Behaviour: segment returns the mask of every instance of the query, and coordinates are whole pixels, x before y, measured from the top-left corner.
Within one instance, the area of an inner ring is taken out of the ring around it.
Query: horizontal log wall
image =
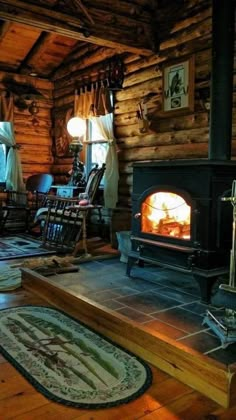
[[[119,190],[119,207],[130,210],[131,206],[132,180],[132,163],[143,160],[158,160],[204,158],[208,158],[209,120],[209,114],[204,107],[201,92],[210,86],[211,61],[212,23],[210,1],[202,1],[202,10],[198,7],[196,13],[191,13],[190,9],[185,11],[183,18],[174,25],[168,37],[161,42],[159,53],[144,57],[130,54],[124,54],[125,72],[125,79],[123,85],[123,90],[115,93],[114,121],[118,150],[120,175]],[[60,144],[68,142],[63,132],[62,121],[66,121],[68,114],[73,108],[74,93],[75,85],[98,78],[105,60],[115,54],[111,49],[94,47],[84,51],[84,55],[77,52],[78,59],[73,60],[69,63],[55,75],[54,110],[56,125],[62,128],[55,134],[55,141],[58,145],[59,152],[53,167],[56,178],[63,180],[69,167],[67,155],[62,153]],[[195,60],[194,71],[194,111],[165,117],[162,111],[162,80],[163,66],[167,65],[176,59],[183,59],[189,56],[194,56]],[[140,123],[137,117],[138,104],[143,99],[147,99],[147,105],[149,126],[146,133],[140,133]],[[232,156],[236,157],[236,122],[234,114],[233,121],[233,139]],[[127,224],[122,220],[122,224],[126,230],[130,223],[130,211],[127,211]],[[233,95],[233,102],[235,110],[236,96]],[[194,4],[200,4],[193,0],[192,5],[194,11]],[[115,223],[112,229],[116,230]],[[122,210],[122,219],[124,215]]]
[[[32,101],[36,100],[39,111],[35,117],[30,114],[28,108],[24,110],[19,109],[16,104],[21,95],[14,94],[14,126],[16,139],[16,143],[20,146],[20,153],[24,180],[27,179],[30,175],[38,173],[51,173],[51,168],[54,161],[52,143],[52,118],[51,113],[53,105],[53,83],[42,79],[33,78],[28,76],[15,75],[11,74],[11,79],[23,86],[29,84],[39,91],[40,94],[35,97],[22,97],[29,106]],[[6,87],[4,83],[5,78],[9,77],[9,74],[4,72],[0,72],[0,92],[6,91]]]

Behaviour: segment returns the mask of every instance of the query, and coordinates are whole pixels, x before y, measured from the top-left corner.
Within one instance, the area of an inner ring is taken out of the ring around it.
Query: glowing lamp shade
[[[67,124],[67,130],[69,134],[73,137],[80,137],[84,135],[86,131],[86,120],[83,119],[78,117],[74,117],[70,119]]]

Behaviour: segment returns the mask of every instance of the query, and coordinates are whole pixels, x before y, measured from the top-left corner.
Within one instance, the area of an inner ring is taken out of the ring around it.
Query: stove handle
[[[137,246],[137,250],[141,255],[142,250],[144,249],[144,245],[141,244]]]
[[[187,260],[188,264],[188,269],[190,269],[195,266],[196,258],[196,254],[192,254],[190,255],[189,255]]]
[[[139,219],[141,217],[141,213],[140,212],[135,214],[134,213],[134,218],[137,219]]]

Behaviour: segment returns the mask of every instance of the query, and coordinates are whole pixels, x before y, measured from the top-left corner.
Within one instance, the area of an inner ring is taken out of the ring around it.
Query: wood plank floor
[[[152,368],[153,372],[153,384],[145,394],[134,401],[130,403],[109,409],[93,410],[76,409],[68,407],[52,402],[39,393],[0,355],[0,420],[6,420],[10,419],[19,420],[49,420],[53,419],[62,420],[78,419],[85,420],[134,420],[138,419],[153,420],[157,419],[166,420],[186,419],[187,420],[201,420],[205,419],[212,420],[232,420],[236,418],[236,405],[228,409],[224,409],[215,402],[202,395],[156,368]],[[34,304],[38,305],[47,304],[44,300],[23,289],[18,289],[17,291],[5,293],[0,293],[0,309],[27,304]]]

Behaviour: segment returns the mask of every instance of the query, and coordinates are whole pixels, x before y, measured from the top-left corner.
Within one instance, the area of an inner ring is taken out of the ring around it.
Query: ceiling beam
[[[41,51],[53,35],[51,33],[45,32],[41,32],[40,36],[26,56],[18,68],[18,73],[26,74],[30,74],[30,72],[34,72],[35,70],[31,65],[31,60],[35,55],[40,53],[40,49]]]
[[[146,37],[138,36],[128,29],[120,29],[112,26],[100,27],[100,25],[85,26],[83,21],[79,18],[58,11],[33,4],[23,0],[0,0],[1,18],[6,20],[28,25],[32,27],[38,28],[43,31],[59,33],[61,35],[102,46],[104,46],[116,49],[120,52],[129,52],[141,55],[150,55],[151,51],[151,47],[146,45],[148,41],[144,38]]]
[[[8,22],[4,21],[6,22],[1,22],[0,29],[0,39],[4,38],[5,35],[9,29],[11,24],[11,22]]]

